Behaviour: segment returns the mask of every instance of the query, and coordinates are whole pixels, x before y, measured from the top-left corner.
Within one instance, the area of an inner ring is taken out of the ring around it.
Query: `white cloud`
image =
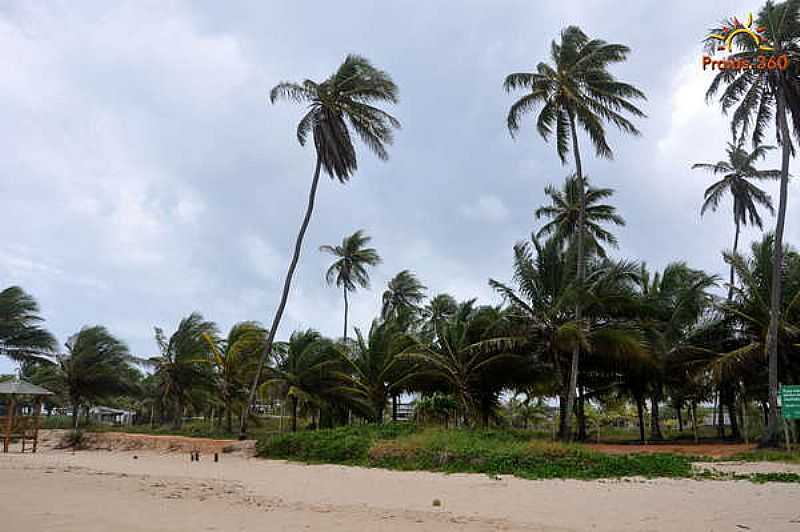
[[[459,208],[459,212],[465,217],[469,219],[487,222],[502,222],[507,220],[509,216],[509,211],[502,199],[493,195],[482,195],[472,204],[463,205]]]

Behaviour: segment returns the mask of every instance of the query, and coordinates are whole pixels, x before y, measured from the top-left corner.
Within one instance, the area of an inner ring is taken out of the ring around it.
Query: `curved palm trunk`
[[[248,415],[254,402],[264,362],[271,352],[277,330],[279,326],[287,301],[292,279],[298,262],[304,237],[310,221],[314,206],[321,168],[321,159],[317,156],[315,169],[305,214],[300,230],[296,239],[293,256],[286,276],[280,302],[267,337],[264,352],[260,358],[247,403],[243,408],[241,417],[239,439],[246,439]],[[296,428],[296,420],[293,420],[293,428]]]
[[[782,143],[782,159],[779,204],[775,233],[772,272],[770,307],[770,319],[766,342],[768,361],[769,405],[769,417],[767,427],[761,441],[761,446],[776,446],[779,440],[778,417],[778,324],[781,311],[781,293],[782,287],[781,270],[783,259],[783,237],[787,205],[789,160],[791,155],[790,150],[790,132],[787,122],[785,96],[783,91],[779,90],[777,96],[777,114],[780,130],[780,136]]]
[[[580,291],[583,285],[584,273],[584,243],[585,203],[584,180],[574,117],[570,115],[570,124],[576,170],[576,175],[580,196],[580,204],[578,220],[577,249],[577,283]],[[567,392],[566,414],[560,437],[563,440],[568,441],[572,439],[572,414],[576,396],[577,381],[579,366],[580,346],[576,345],[573,350],[569,378],[569,386]],[[577,302],[575,312],[576,322],[580,325],[582,314],[581,303]]]
[[[349,307],[348,296],[348,292],[346,287],[343,288],[344,302],[344,328],[343,337],[346,343],[347,338],[348,326],[348,313]]]

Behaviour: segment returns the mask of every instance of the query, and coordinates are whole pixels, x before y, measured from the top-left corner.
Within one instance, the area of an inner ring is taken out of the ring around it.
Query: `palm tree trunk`
[[[77,402],[73,402],[72,410],[73,420],[73,430],[77,430],[79,425],[79,407]],[[11,413],[8,414],[11,415]]]
[[[651,440],[663,440],[663,436],[660,425],[660,414],[659,403],[662,397],[662,387],[660,382],[657,382],[652,395],[651,396]]]
[[[645,443],[646,440],[645,426],[644,415],[644,397],[636,397],[637,414],[638,416],[639,424],[640,440]]]
[[[580,393],[577,400],[577,407],[576,411],[578,423],[578,435],[577,437],[579,441],[585,441],[587,438],[587,422],[585,412],[585,389],[582,385],[579,387]]]
[[[777,118],[779,123],[782,148],[782,159],[779,204],[775,233],[773,257],[770,305],[770,319],[766,342],[768,361],[769,422],[759,446],[777,446],[779,437],[778,408],[778,325],[781,312],[781,297],[782,285],[781,272],[783,260],[783,236],[787,206],[789,161],[791,154],[790,150],[791,134],[787,123],[785,93],[780,88],[777,92]]]
[[[576,175],[580,196],[580,204],[578,220],[577,249],[577,281],[579,292],[582,288],[584,275],[584,246],[585,200],[584,181],[574,116],[570,115],[570,124],[576,170]],[[567,393],[566,418],[562,429],[561,440],[570,441],[572,437],[571,418],[576,396],[577,381],[579,366],[580,346],[576,345],[573,350],[570,369],[569,386]],[[576,322],[580,328],[582,316],[580,300],[576,305],[575,314]]]
[[[228,434],[233,432],[232,424],[232,402],[230,397],[226,398],[226,403],[225,407],[226,411],[226,426]]]
[[[347,287],[343,287],[344,301],[344,328],[343,337],[346,343],[348,330],[347,324],[348,326],[348,312],[349,308],[348,295]]]
[[[734,267],[731,263],[730,270],[730,281],[728,295],[728,303],[732,302],[735,279],[734,274]],[[737,219],[735,222],[735,234],[733,246],[733,253],[736,254],[738,249],[738,244],[740,233],[740,221]]]
[[[258,365],[250,391],[248,402],[243,409],[240,425],[239,439],[246,439],[248,416],[250,409],[254,402],[265,359],[270,356],[275,337],[287,302],[292,280],[299,258],[304,237],[310,221],[314,206],[319,181],[321,166],[321,158],[317,156],[316,164],[306,210],[295,244],[293,255],[285,280],[280,302],[267,337],[265,348]]]
[[[291,428],[292,432],[297,432],[297,425],[298,405],[298,401],[297,397],[291,397],[292,409],[292,421]]]
[[[682,415],[682,410],[680,406],[679,405],[676,409],[679,432],[683,432],[684,428],[683,420]]]

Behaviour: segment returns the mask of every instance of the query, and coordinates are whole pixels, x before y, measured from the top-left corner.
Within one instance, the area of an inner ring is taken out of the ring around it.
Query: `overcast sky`
[[[378,311],[381,291],[389,278],[406,267],[416,272],[432,293],[447,291],[458,297],[497,302],[486,280],[511,276],[511,247],[537,227],[532,211],[544,203],[544,186],[561,182],[571,169],[560,164],[553,145],[543,143],[529,121],[515,141],[506,130],[505,115],[514,98],[500,87],[506,73],[528,70],[548,56],[550,42],[568,24],[578,24],[591,36],[629,45],[633,53],[614,73],[647,93],[641,138],[623,138],[611,131],[614,161],[597,160],[582,137],[585,170],[594,182],[617,189],[613,202],[629,224],[617,232],[622,245],[615,255],[645,261],[654,269],[679,259],[717,274],[725,271],[720,253],[732,240],[730,205],[700,221],[699,206],[710,176],[689,169],[692,162],[719,160],[728,139],[727,121],[703,99],[711,74],[699,68],[705,29],[723,18],[758,10],[758,1],[577,1],[206,2],[0,2],[0,288],[17,283],[39,300],[47,325],[62,341],[85,325],[102,324],[128,342],[136,356],[154,355],[153,325],[173,330],[180,318],[197,309],[225,330],[240,319],[271,321],[307,196],[313,165],[313,148],[298,146],[293,130],[303,110],[290,104],[268,105],[267,91],[280,80],[325,79],[349,52],[360,53],[391,74],[400,88],[400,104],[391,110],[404,124],[385,164],[361,148],[358,174],[346,185],[323,181],[280,334],[312,326],[329,335],[341,335],[342,305],[340,290],[326,286],[323,275],[330,259],[317,249],[363,227],[385,261],[372,272],[373,287],[352,296],[352,323],[364,328]],[[800,228],[793,204],[800,201],[800,186],[791,184],[786,240],[800,245]],[[0,359],[0,372],[12,370],[9,361]]]

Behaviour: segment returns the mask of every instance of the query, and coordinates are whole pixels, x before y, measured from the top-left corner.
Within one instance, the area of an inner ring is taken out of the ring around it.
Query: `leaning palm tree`
[[[645,98],[644,94],[634,86],[617,80],[608,70],[608,66],[625,60],[630,50],[627,46],[611,43],[598,39],[589,39],[580,28],[571,25],[562,31],[560,44],[553,40],[551,47],[552,65],[542,62],[537,65],[536,72],[521,72],[508,75],[503,85],[507,92],[523,88],[528,93],[511,105],[506,123],[512,136],[520,129],[522,117],[540,107],[537,123],[537,131],[547,141],[555,134],[557,153],[564,164],[570,149],[573,154],[580,198],[580,207],[578,215],[578,235],[576,239],[577,267],[577,283],[583,284],[585,270],[584,253],[584,228],[585,214],[584,177],[578,142],[577,127],[583,128],[587,133],[598,157],[612,158],[613,152],[606,140],[604,122],[612,123],[625,133],[638,135],[639,131],[623,113],[637,117],[645,117],[644,113],[633,104],[632,100]],[[571,366],[572,385],[567,400],[570,413],[575,400],[578,374],[579,347],[576,347]],[[572,436],[568,419],[561,438],[567,439]],[[581,322],[581,310],[579,304],[575,311],[577,321]]]
[[[749,223],[761,229],[763,228],[762,220],[758,210],[759,205],[774,215],[771,197],[765,191],[754,184],[750,180],[776,179],[780,177],[780,170],[760,170],[755,166],[756,162],[764,157],[774,146],[757,145],[750,153],[745,149],[743,139],[739,139],[736,143],[728,142],[727,159],[714,163],[697,163],[692,166],[693,169],[703,169],[722,177],[706,189],[701,210],[701,217],[708,210],[716,211],[724,195],[729,192],[733,200],[733,218],[735,229],[732,252],[737,253],[741,226]],[[733,263],[731,263],[728,302],[732,299],[735,280]]]
[[[368,288],[370,280],[366,267],[379,265],[382,260],[374,248],[365,247],[371,239],[363,230],[358,230],[353,234],[345,237],[339,246],[324,245],[320,247],[321,251],[329,253],[336,258],[335,262],[330,266],[326,273],[326,282],[330,285],[335,284],[342,288],[344,300],[344,326],[343,339],[347,341],[348,323],[348,312],[349,308],[348,293],[355,291],[357,287]]]
[[[0,291],[0,355],[4,355],[17,362],[21,362],[46,358],[52,353],[56,343],[55,338],[39,324],[44,320],[39,314],[39,308],[36,300],[21,288],[16,286],[12,286]]]
[[[581,206],[580,191],[575,176],[568,176],[560,190],[549,184],[545,189],[545,194],[551,199],[551,204],[539,208],[534,212],[537,219],[546,218],[550,220],[537,232],[537,238],[553,237],[560,243],[574,243],[577,237]],[[603,243],[617,248],[618,242],[615,236],[601,225],[609,223],[619,226],[625,226],[625,220],[616,213],[616,208],[611,205],[599,203],[615,194],[612,188],[595,188],[589,185],[588,178],[584,180],[586,186],[584,204],[585,204],[584,233],[585,249],[591,255],[606,256]]]
[[[348,55],[335,73],[321,83],[306,79],[302,83],[282,82],[270,91],[271,103],[284,99],[307,106],[307,112],[297,125],[297,140],[303,146],[311,132],[316,153],[316,163],[306,210],[295,244],[293,254],[284,283],[283,290],[250,391],[249,405],[254,401],[264,360],[271,355],[272,346],[286,305],[293,275],[298,262],[304,236],[312,214],[321,170],[341,183],[346,183],[357,169],[357,158],[351,129],[373,153],[383,160],[388,159],[387,145],[392,143],[394,130],[400,127],[399,121],[375,105],[383,102],[396,103],[398,90],[388,73],[377,69],[365,58],[355,55]],[[246,437],[247,415],[245,410],[241,417],[240,438]]]
[[[217,326],[212,322],[207,321],[198,313],[193,313],[179,322],[177,330],[168,338],[161,328],[155,327],[155,337],[160,351],[159,355],[149,359],[148,363],[155,368],[155,374],[159,383],[164,404],[171,404],[173,411],[173,426],[179,429],[182,423],[184,407],[191,397],[193,390],[212,387],[213,379],[209,358],[209,346],[204,337],[214,337],[217,333]]]
[[[214,378],[217,390],[225,408],[226,428],[229,433],[233,432],[232,414],[234,401],[245,400],[250,377],[255,369],[259,357],[264,347],[266,332],[258,322],[246,321],[235,324],[230,330],[226,339],[218,338],[208,332],[202,335],[208,347],[210,364],[215,370]]]
[[[56,364],[41,367],[38,382],[51,388],[68,400],[72,410],[74,430],[78,428],[80,408],[92,402],[124,394],[131,391],[134,384],[130,378],[129,364],[134,361],[125,343],[115,337],[103,326],[83,327],[66,342],[66,353],[55,356]]]
[[[710,101],[721,91],[720,101],[724,114],[733,111],[731,126],[734,137],[741,138],[751,137],[754,146],[761,144],[769,128],[774,124],[777,144],[782,148],[778,210],[776,222],[772,280],[770,295],[770,318],[766,349],[769,362],[769,423],[760,444],[773,447],[779,441],[778,416],[778,333],[782,295],[780,267],[783,262],[783,239],[787,206],[789,170],[789,161],[794,151],[792,132],[797,136],[800,131],[800,85],[797,80],[800,66],[800,4],[797,0],[789,0],[778,3],[768,1],[759,14],[755,22],[763,31],[762,36],[772,49],[770,53],[776,56],[786,55],[790,60],[787,69],[728,69],[720,71],[714,78],[706,93],[706,99]],[[738,51],[729,57],[754,64],[763,52],[752,39],[740,39],[735,42]],[[707,40],[709,51],[717,50],[719,42],[712,36],[721,34],[721,28],[714,28]],[[726,21],[724,26],[731,27],[731,21]]]
[[[426,286],[421,283],[413,272],[407,270],[403,270],[390,280],[382,296],[382,305],[381,316],[385,319],[397,317],[405,312],[416,312],[420,309],[420,305],[425,297]]]

